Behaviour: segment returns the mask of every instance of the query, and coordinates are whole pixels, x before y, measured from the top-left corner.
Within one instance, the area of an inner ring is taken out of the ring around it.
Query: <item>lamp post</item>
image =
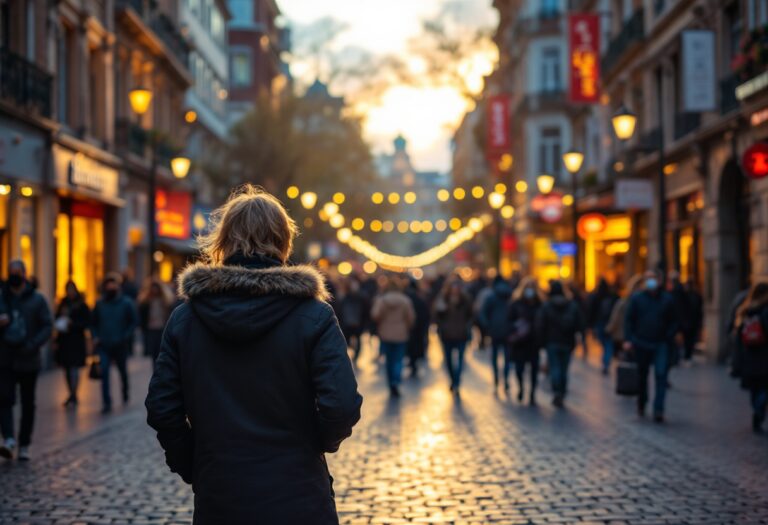
[[[664,147],[664,120],[662,90],[662,79],[660,75],[657,80],[657,98],[658,120],[659,124],[657,149],[659,166],[657,178],[658,186],[658,198],[657,202],[658,216],[658,266],[663,276],[666,274],[667,263],[665,238],[666,234],[666,185],[664,169],[665,162]],[[637,118],[635,114],[628,110],[625,106],[621,106],[611,119],[614,131],[618,139],[624,142],[628,141],[635,133]],[[639,149],[652,152],[655,148],[651,145],[641,145]]]
[[[540,174],[537,179],[537,187],[540,193],[544,195],[548,195],[554,188],[555,183],[555,179],[552,175],[546,174]]]
[[[156,249],[156,236],[157,232],[156,215],[157,158],[158,139],[154,133],[150,133],[150,141],[151,160],[148,189],[148,214],[147,218],[148,238],[149,277],[154,276],[157,262],[155,255]],[[143,115],[148,111],[153,97],[152,92],[145,88],[139,87],[129,91],[129,100],[132,110],[139,116]],[[173,175],[178,179],[186,178],[191,166],[191,159],[180,156],[171,159],[170,165]]]
[[[573,197],[573,201],[571,205],[572,210],[572,238],[574,249],[573,257],[574,271],[574,280],[578,282],[579,270],[579,261],[578,236],[577,232],[578,216],[576,201],[577,185],[577,176],[583,164],[584,158],[584,154],[576,150],[572,149],[563,155],[563,162],[567,171],[571,174],[571,193]]]

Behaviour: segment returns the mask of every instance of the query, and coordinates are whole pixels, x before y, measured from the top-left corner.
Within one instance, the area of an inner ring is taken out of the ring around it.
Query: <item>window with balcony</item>
[[[249,50],[244,48],[245,49],[233,49],[231,52],[231,61],[230,81],[233,87],[247,87],[251,85],[252,81],[252,77],[251,56]]]
[[[550,93],[562,90],[561,77],[561,64],[560,51],[559,47],[551,46],[542,49],[540,76],[540,88],[541,92]]]
[[[539,173],[544,173],[559,177],[561,172],[562,158],[562,140],[560,127],[545,127],[540,129],[539,140],[539,156],[538,154]]]

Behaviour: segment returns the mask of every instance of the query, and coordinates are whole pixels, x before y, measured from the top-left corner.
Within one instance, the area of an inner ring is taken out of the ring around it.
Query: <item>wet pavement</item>
[[[674,370],[665,426],[637,418],[632,399],[618,398],[613,392],[613,380],[602,376],[594,363],[576,358],[566,411],[552,408],[544,380],[536,407],[518,403],[514,386],[510,398],[493,392],[487,352],[474,351],[469,357],[460,399],[449,393],[439,349],[433,344],[429,365],[418,378],[405,379],[401,400],[390,401],[381,369],[367,348],[357,374],[365,400],[362,420],[339,453],[330,458],[341,523],[598,523],[605,524],[768,523],[768,438],[751,434],[747,396],[722,368],[703,364]],[[98,383],[84,381],[84,402],[76,414],[63,410],[63,378],[58,374],[45,374],[40,383],[40,417],[35,436],[34,457],[30,464],[0,463],[0,523],[70,524],[191,523],[192,491],[168,472],[151,430],[144,424],[143,397],[150,371],[148,362],[135,358],[132,364],[132,403],[105,418],[98,413]]]

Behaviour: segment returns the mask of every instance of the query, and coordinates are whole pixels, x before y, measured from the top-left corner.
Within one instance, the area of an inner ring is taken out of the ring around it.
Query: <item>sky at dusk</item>
[[[415,60],[412,65],[407,52],[408,42],[421,34],[423,20],[433,17],[442,10],[450,9],[460,23],[469,28],[493,27],[496,21],[496,13],[491,6],[491,0],[280,0],[279,5],[287,22],[293,29],[293,41],[300,42],[307,37],[307,28],[322,18],[332,18],[343,27],[328,48],[336,52],[348,49],[362,49],[378,57],[395,54],[416,71],[420,66]],[[472,103],[462,96],[458,86],[448,84],[431,86],[391,85],[374,101],[361,99],[354,87],[335,81],[331,87],[334,95],[343,95],[364,118],[364,135],[377,153],[389,151],[394,137],[400,132],[408,139],[410,152],[417,169],[426,170],[435,169],[446,171],[450,168],[450,139],[463,114],[472,107]],[[475,93],[482,88],[482,77],[492,70],[496,55],[485,50],[472,57],[466,67],[466,76]],[[294,54],[290,67],[298,83],[306,85],[312,82],[317,74],[316,58]]]

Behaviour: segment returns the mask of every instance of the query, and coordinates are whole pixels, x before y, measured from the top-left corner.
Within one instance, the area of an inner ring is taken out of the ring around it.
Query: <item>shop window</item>
[[[70,213],[60,213],[57,218],[57,261],[56,292],[57,298],[64,297],[66,282],[72,279],[89,304],[93,305],[98,298],[100,284],[104,274],[104,231],[103,208],[99,206],[73,202]]]

